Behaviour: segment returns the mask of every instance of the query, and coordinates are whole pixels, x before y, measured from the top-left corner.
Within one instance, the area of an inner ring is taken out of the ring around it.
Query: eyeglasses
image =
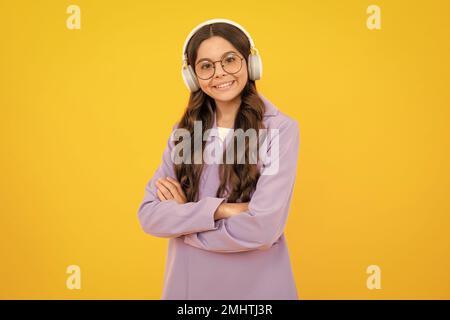
[[[229,74],[234,74],[240,71],[242,67],[242,61],[244,58],[239,56],[237,53],[231,51],[226,53],[221,60],[216,61],[212,61],[209,59],[203,59],[195,64],[195,72],[198,77],[203,80],[207,80],[212,78],[214,76],[216,69],[215,64],[220,61],[223,69],[223,70]]]

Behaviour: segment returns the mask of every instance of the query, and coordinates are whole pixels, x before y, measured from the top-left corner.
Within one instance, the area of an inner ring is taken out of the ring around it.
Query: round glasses
[[[221,62],[223,70],[229,74],[234,74],[240,71],[242,67],[242,60],[245,59],[241,57],[234,52],[229,52],[224,55],[222,59],[217,61],[212,61],[208,59],[203,59],[198,62],[195,66],[195,72],[198,77],[203,80],[207,80],[212,78],[214,76],[216,68],[215,65],[217,62]]]

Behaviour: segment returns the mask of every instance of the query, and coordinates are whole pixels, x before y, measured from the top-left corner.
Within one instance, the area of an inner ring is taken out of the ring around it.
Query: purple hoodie
[[[226,199],[216,197],[216,192],[220,182],[218,168],[220,164],[205,164],[199,188],[199,201],[179,204],[174,200],[160,201],[156,193],[155,180],[169,176],[176,179],[171,156],[174,143],[170,138],[163,154],[162,162],[145,188],[145,195],[138,211],[138,217],[143,230],[150,235],[169,239],[164,278],[164,287],[161,299],[172,299],[238,300],[260,299],[265,300],[288,299],[298,300],[297,291],[293,275],[284,229],[287,221],[291,198],[295,182],[300,139],[299,126],[297,122],[277,109],[267,98],[259,94],[266,107],[263,122],[266,129],[278,129],[279,137],[279,166],[276,174],[264,175],[260,176],[255,190],[249,202],[249,210],[229,218],[214,220],[215,209]],[[211,131],[210,139],[219,139],[217,131]],[[217,128],[215,114],[213,128]]]

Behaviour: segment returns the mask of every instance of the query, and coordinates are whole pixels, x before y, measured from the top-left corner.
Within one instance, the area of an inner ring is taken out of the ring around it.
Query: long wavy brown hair
[[[239,164],[236,160],[236,151],[234,164],[228,164],[224,160],[219,167],[220,184],[216,193],[216,197],[225,197],[227,202],[248,202],[255,188],[260,175],[257,165],[250,163],[246,160],[244,164]],[[202,41],[215,36],[219,36],[230,42],[245,58],[248,66],[248,57],[250,53],[250,43],[247,37],[238,27],[225,23],[212,23],[199,29],[190,40],[187,46],[187,53],[188,63],[193,66],[197,57],[197,51]],[[265,109],[264,103],[259,96],[256,88],[255,81],[249,79],[241,94],[241,104],[236,116],[234,124],[234,130],[241,128],[244,132],[250,128],[256,130],[264,128],[262,121]],[[188,105],[177,127],[187,129],[193,138],[194,121],[202,121],[202,127],[203,133],[213,127],[216,105],[214,99],[207,95],[201,89],[190,94]],[[174,165],[176,176],[184,191],[188,201],[198,201],[200,180],[203,169],[203,160],[201,164],[191,164],[183,163]],[[245,138],[245,154],[247,160],[249,156],[249,141]],[[194,153],[193,139],[191,139],[191,159],[195,158]],[[207,143],[202,140],[202,151]],[[235,150],[237,141],[233,139]]]

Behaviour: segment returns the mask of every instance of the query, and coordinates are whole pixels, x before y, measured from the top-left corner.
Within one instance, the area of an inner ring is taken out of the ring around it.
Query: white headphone
[[[202,23],[197,26],[191,31],[186,39],[183,47],[182,60],[182,68],[181,70],[183,79],[188,89],[192,92],[194,92],[200,89],[196,75],[192,66],[188,64],[188,61],[186,52],[186,48],[189,41],[196,31],[202,27],[209,24],[221,22],[222,23],[227,23],[236,27],[240,29],[247,37],[251,45],[250,54],[248,58],[248,71],[249,79],[254,80],[259,80],[262,75],[262,62],[258,52],[250,35],[244,28],[235,22],[227,19],[211,19]]]

